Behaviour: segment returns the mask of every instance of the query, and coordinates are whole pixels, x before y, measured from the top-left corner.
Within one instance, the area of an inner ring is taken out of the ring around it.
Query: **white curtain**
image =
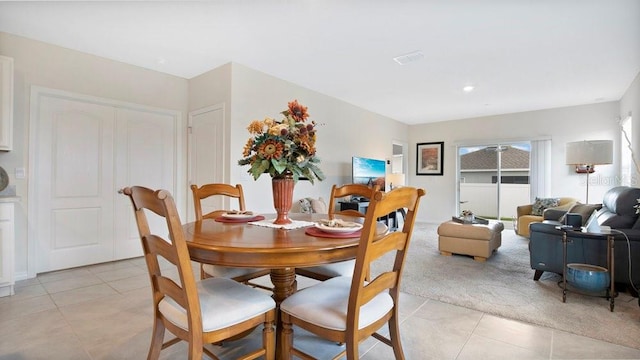
[[[533,202],[536,197],[550,197],[551,181],[551,139],[543,139],[539,140],[531,140],[530,179],[530,191],[531,201]]]

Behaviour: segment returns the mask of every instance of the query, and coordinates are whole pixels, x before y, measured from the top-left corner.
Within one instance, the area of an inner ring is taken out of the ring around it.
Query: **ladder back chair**
[[[191,185],[193,197],[195,215],[197,222],[206,219],[215,219],[228,211],[218,209],[203,214],[203,200],[214,196],[227,197],[237,200],[240,211],[245,211],[245,201],[242,186],[238,184],[234,186],[222,183],[203,184],[200,188],[196,185]],[[270,274],[270,269],[261,269],[223,266],[207,264],[201,264],[201,278],[212,277],[217,277],[230,278],[239,282],[266,289],[271,290],[271,288],[251,282],[251,280]]]
[[[333,359],[338,359],[345,355],[347,360],[355,360],[359,358],[358,343],[371,336],[392,347],[396,359],[404,359],[400,338],[398,306],[399,302],[399,287],[405,259],[412,234],[420,198],[425,195],[425,190],[409,187],[393,189],[388,193],[378,192],[371,198],[361,235],[356,258],[355,269],[352,277],[341,276],[333,278],[296,292],[283,301],[280,306],[283,335],[282,342],[284,359],[291,359],[294,355],[303,359],[314,359],[310,355],[294,347],[293,325],[302,328],[318,336],[344,345],[344,350]],[[406,219],[401,230],[380,235],[376,234],[376,223],[378,218],[401,208],[407,209]],[[372,262],[379,261],[384,270],[371,281],[366,281],[367,270]],[[388,323],[389,337],[383,336],[376,332],[385,326]],[[379,259],[389,253],[393,254],[392,258]]]
[[[379,188],[379,184],[372,187],[362,184],[349,184],[341,186],[333,185],[330,198],[328,210],[328,216],[331,220],[337,214],[342,215],[359,217],[364,218],[366,214],[352,209],[348,209],[340,211],[335,210],[339,199],[343,198],[356,196],[371,199],[375,193]],[[315,279],[320,281],[324,281],[337,276],[352,276],[355,264],[355,260],[348,260],[339,262],[304,268],[296,268],[296,274]]]
[[[267,293],[226,278],[210,278],[197,281],[194,276],[181,222],[172,196],[165,190],[153,190],[143,187],[136,186],[123,189],[123,193],[129,197],[132,203],[151,283],[154,309],[154,323],[148,359],[158,359],[161,350],[180,341],[188,342],[188,360],[201,360],[204,352],[213,359],[218,359],[204,344],[219,343],[229,338],[245,333],[263,323],[262,347],[240,358],[246,360],[261,357],[272,360],[275,355],[275,337],[274,333],[275,311],[275,302]],[[165,219],[166,227],[153,233],[150,228],[147,215],[153,213]],[[163,344],[165,330],[169,330],[176,337]],[[161,269],[159,259],[165,260]],[[165,261],[174,266],[164,266]]]

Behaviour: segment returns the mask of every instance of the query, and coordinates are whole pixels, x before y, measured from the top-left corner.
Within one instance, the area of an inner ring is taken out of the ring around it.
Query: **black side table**
[[[610,288],[607,289],[606,298],[609,299],[609,303],[610,311],[613,312],[615,304],[615,279],[614,256],[614,234],[608,233],[601,233],[585,232],[578,229],[574,229],[564,226],[558,226],[555,228],[563,232],[562,240],[563,246],[563,273],[562,286],[563,292],[562,299],[563,303],[566,302],[566,295],[568,291],[566,277],[567,279],[567,243],[571,241],[567,235],[569,233],[574,233],[595,240],[606,240],[607,256],[607,270],[610,275]]]

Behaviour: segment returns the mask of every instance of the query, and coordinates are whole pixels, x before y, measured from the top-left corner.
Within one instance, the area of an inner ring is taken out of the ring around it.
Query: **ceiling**
[[[8,2],[0,1],[0,31],[22,36],[178,76],[188,79],[229,62],[235,62],[408,124],[415,124],[619,100],[640,70],[640,1],[635,0],[313,0],[216,0],[205,2]],[[400,66],[392,58],[420,50],[423,58]],[[466,85],[476,86],[472,93],[461,90]]]

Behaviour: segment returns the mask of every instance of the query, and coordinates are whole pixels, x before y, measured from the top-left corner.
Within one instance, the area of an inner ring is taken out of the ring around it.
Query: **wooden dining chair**
[[[366,214],[353,209],[349,209],[336,211],[336,204],[340,199],[348,197],[363,197],[368,199],[372,198],[375,193],[379,188],[379,184],[372,187],[362,184],[348,184],[341,186],[333,185],[329,202],[328,212],[328,216],[331,220],[337,214],[364,218]],[[296,268],[296,274],[322,281],[338,276],[352,276],[355,264],[355,260],[347,260],[339,262],[304,268]]]
[[[400,338],[398,306],[400,293],[399,288],[404,264],[414,225],[420,199],[426,192],[422,189],[404,187],[395,189],[387,193],[377,192],[371,199],[361,235],[357,253],[355,269],[352,277],[340,276],[325,281],[296,292],[284,300],[280,306],[283,333],[282,342],[284,359],[291,359],[293,355],[306,359],[314,359],[310,355],[294,347],[293,324],[318,336],[334,342],[346,344],[345,350],[333,359],[340,358],[345,355],[347,360],[355,360],[359,358],[358,343],[371,336],[392,347],[396,359],[404,359]],[[402,230],[378,235],[376,231],[377,218],[404,207],[408,212]],[[385,270],[369,282],[365,278],[372,262],[377,260]],[[389,337],[383,336],[376,332],[388,323]],[[380,258],[390,253],[390,257]]]
[[[154,190],[137,186],[124,188],[122,192],[131,199],[152,287],[154,311],[154,321],[152,339],[147,359],[158,359],[161,350],[180,341],[188,342],[188,360],[201,360],[204,352],[213,359],[217,359],[208,349],[204,348],[204,344],[216,343],[243,334],[263,323],[262,347],[240,358],[253,359],[262,356],[267,359],[275,359],[275,337],[274,333],[275,311],[275,302],[267,293],[226,278],[210,278],[197,281],[194,276],[181,222],[172,196],[165,190]],[[147,214],[164,218],[167,227],[161,231],[152,232],[147,219]],[[165,328],[177,337],[164,343]],[[164,259],[162,268],[158,258]]]
[[[203,208],[202,201],[213,196],[222,196],[237,199],[240,212],[246,210],[244,196],[242,186],[238,184],[234,186],[222,183],[203,184],[200,188],[196,185],[191,185],[194,203],[195,216],[197,221],[205,219],[214,219],[219,217],[228,211],[219,209],[213,210],[203,214]],[[236,281],[254,286],[270,290],[272,289],[263,285],[251,282],[251,280],[270,274],[270,269],[254,268],[232,267],[207,264],[201,264],[201,278],[212,277],[217,277],[230,278]]]

